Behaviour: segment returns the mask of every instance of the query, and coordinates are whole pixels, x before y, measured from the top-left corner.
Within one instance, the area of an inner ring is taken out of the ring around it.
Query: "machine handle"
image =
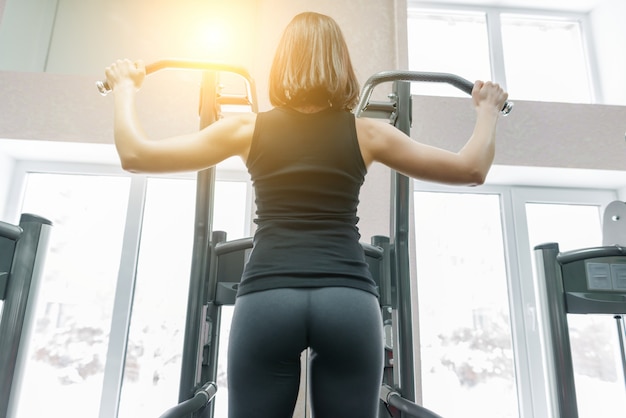
[[[147,75],[163,69],[170,68],[189,69],[210,71],[227,72],[238,74],[248,81],[249,86],[253,86],[253,80],[248,72],[245,68],[221,63],[198,61],[192,61],[173,59],[163,59],[146,65],[146,73]],[[97,81],[96,86],[101,95],[106,96],[111,90],[106,81]],[[232,99],[231,95],[228,99]]]
[[[431,82],[448,83],[470,95],[475,84],[455,74],[435,72],[397,71],[384,71],[372,75],[366,82],[363,88],[358,106],[356,110],[356,115],[360,116],[362,112],[366,109],[372,93],[375,86],[384,82],[399,81],[408,81]],[[515,103],[506,101],[500,113],[505,116],[510,113]]]
[[[0,237],[7,238],[13,241],[17,241],[20,237],[23,231],[21,227],[15,225],[0,221]]]
[[[381,388],[380,399],[388,405],[393,407],[403,412],[403,416],[406,415],[416,418],[442,418],[441,416],[411,401],[404,398],[393,388],[387,385],[383,384]]]
[[[196,391],[193,397],[180,403],[164,412],[159,418],[176,418],[185,417],[199,410],[213,400],[217,391],[217,385],[213,382],[208,382]]]

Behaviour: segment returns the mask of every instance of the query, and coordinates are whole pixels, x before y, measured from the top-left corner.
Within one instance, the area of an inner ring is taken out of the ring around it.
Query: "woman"
[[[316,13],[304,13],[294,17],[283,33],[271,68],[269,91],[272,111],[229,117],[191,134],[154,141],[147,139],[135,112],[135,94],[146,74],[142,62],[118,61],[106,69],[107,82],[114,92],[115,143],[124,169],[136,172],[163,172],[201,170],[237,155],[245,162],[255,187],[257,212],[254,246],[239,288],[230,337],[228,368],[230,417],[291,417],[298,393],[301,351],[310,349],[310,394],[314,417],[376,417],[383,366],[382,327],[376,289],[365,262],[357,226],[358,194],[368,168],[375,160],[414,178],[454,184],[482,184],[494,158],[496,122],[507,95],[497,84],[476,82],[471,95],[477,114],[474,132],[458,154],[418,143],[385,122],[356,117],[350,111],[358,102],[359,87],[341,30],[333,19]]]

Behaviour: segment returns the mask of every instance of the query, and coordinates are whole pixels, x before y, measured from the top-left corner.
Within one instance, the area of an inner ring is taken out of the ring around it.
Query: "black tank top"
[[[258,114],[247,165],[255,189],[257,210],[255,222],[258,226],[253,239],[254,245],[238,291],[239,295],[273,288],[342,286],[357,288],[378,295],[375,283],[370,274],[359,239],[357,210],[359,193],[366,171],[357,140],[354,115],[348,112],[329,109],[313,114],[304,114],[289,108],[281,108]]]

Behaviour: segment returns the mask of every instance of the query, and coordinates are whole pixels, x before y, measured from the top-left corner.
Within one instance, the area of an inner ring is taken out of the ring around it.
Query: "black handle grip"
[[[146,65],[146,73],[147,75],[163,69],[170,68],[188,69],[212,71],[237,73],[248,82],[249,86],[253,86],[253,80],[249,73],[245,68],[221,63],[198,61],[192,61],[173,59],[163,59]],[[111,90],[106,81],[97,81],[96,86],[99,92],[105,97]]]
[[[439,83],[447,83],[470,95],[472,91],[474,84],[468,80],[459,76],[450,73],[432,72],[400,71],[384,71],[373,75],[367,80],[363,88],[358,106],[355,114],[358,116],[366,109],[372,93],[375,86],[384,82],[401,81],[436,82]],[[511,113],[514,103],[506,101],[500,113],[505,116]]]

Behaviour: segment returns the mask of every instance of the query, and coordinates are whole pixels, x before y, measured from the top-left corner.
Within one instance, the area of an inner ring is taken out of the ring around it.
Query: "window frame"
[[[583,53],[586,58],[591,104],[600,104],[604,102],[603,98],[591,21],[589,13],[567,11],[548,9],[509,7],[498,7],[486,5],[471,5],[448,3],[437,3],[414,0],[407,0],[407,17],[411,20],[411,11],[426,11],[430,13],[442,12],[447,13],[484,13],[486,17],[490,56],[491,60],[491,70],[493,79],[507,89],[507,84],[504,59],[502,33],[500,15],[505,14],[511,14],[523,17],[535,17],[539,19],[549,18],[553,20],[572,21],[579,22],[582,39]],[[410,40],[407,40],[407,46],[411,49]]]
[[[13,160],[6,200],[5,219],[17,219],[20,215],[20,208],[26,188],[28,174],[33,173],[116,176],[130,178],[124,235],[113,304],[112,319],[115,323],[111,325],[104,368],[102,391],[100,397],[99,415],[105,417],[117,417],[121,394],[126,353],[130,327],[140,241],[147,187],[150,178],[186,179],[195,180],[197,176],[196,172],[167,174],[133,174],[122,170],[118,164],[25,160]],[[215,181],[246,182],[246,211],[244,231],[250,232],[253,214],[253,191],[251,181],[247,172],[227,166],[223,168],[217,167]],[[35,304],[30,304],[27,315],[34,315]],[[124,325],[120,327],[120,317]],[[9,406],[13,410],[18,406]]]
[[[550,418],[554,400],[549,398],[550,391],[545,376],[549,373],[545,359],[545,348],[542,344],[542,337],[536,312],[540,303],[536,296],[536,286],[532,260],[532,251],[525,251],[530,245],[525,207],[525,203],[551,203],[599,205],[601,215],[611,201],[619,199],[619,190],[607,188],[581,188],[561,186],[523,186],[487,184],[475,187],[448,186],[417,181],[413,181],[412,196],[417,192],[440,192],[474,194],[495,194],[500,196],[500,202],[503,242],[507,275],[507,281],[517,392],[520,418],[528,416],[539,418]],[[415,321],[419,314],[417,297],[415,292],[411,297]],[[420,355],[420,347],[416,346],[413,353],[416,357]],[[415,375],[420,377],[419,361],[417,361]],[[533,280],[523,280],[529,277]]]
[[[618,199],[620,190],[606,188],[602,189],[562,187],[516,186],[489,184],[476,187],[456,187],[413,181],[412,191],[430,191],[464,193],[486,193],[499,195],[502,214],[504,245],[506,256],[508,294],[511,312],[511,320],[520,416],[547,417],[549,405],[546,396],[547,390],[545,386],[541,344],[536,332],[528,334],[533,330],[535,318],[530,307],[536,306],[533,283],[520,279],[533,274],[532,269],[531,254],[519,249],[529,247],[524,204],[528,202],[599,204],[602,209],[612,200]],[[147,180],[154,177],[177,178],[193,178],[195,173],[161,176],[128,174],[115,165],[17,160],[14,165],[11,184],[7,199],[7,212],[19,216],[16,202],[21,202],[27,173],[32,172],[67,174],[127,176],[132,178],[135,183],[131,185],[131,201],[135,197],[137,208],[143,208],[143,201]],[[101,416],[116,416],[113,407],[119,401],[124,355],[115,354],[108,349],[103,388],[101,399],[102,405]],[[134,271],[134,258],[128,255],[124,268],[120,267],[120,272],[114,305],[117,311],[127,310],[132,302],[129,289],[134,285],[134,279],[128,280],[129,273]],[[252,186],[247,173],[239,170],[217,170],[217,181],[247,181],[248,214],[247,221],[251,223],[253,206]],[[112,334],[117,331],[117,346],[126,341],[128,325],[111,329]],[[135,240],[138,229],[134,227],[128,236]],[[123,269],[127,280],[121,283]],[[419,355],[419,346],[415,347],[415,356]],[[414,309],[418,303],[414,296]],[[107,373],[109,368],[116,371]],[[415,310],[414,315],[420,314]],[[117,359],[111,360],[112,355]]]

